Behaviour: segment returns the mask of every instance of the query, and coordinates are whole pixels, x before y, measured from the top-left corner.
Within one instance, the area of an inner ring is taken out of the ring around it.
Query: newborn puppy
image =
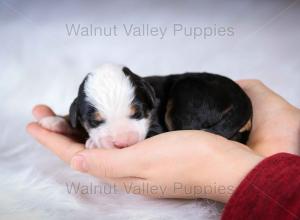
[[[176,130],[204,130],[241,142],[246,142],[251,128],[252,108],[250,100],[240,87],[230,79],[219,75],[204,73],[189,73],[165,76],[140,77],[132,72],[126,67],[106,63],[95,71],[87,75],[80,86],[78,94],[71,106],[68,117],[46,117],[39,121],[42,126],[53,131],[71,135],[79,131],[86,133],[86,148],[92,148],[101,147],[110,148],[114,147],[119,148],[127,147],[154,135],[164,132]]]
[[[132,145],[146,138],[151,122],[152,111],[154,110],[155,102],[155,93],[152,87],[142,78],[132,73],[128,68],[117,65],[107,64],[103,65],[94,72],[88,74],[83,81],[80,86],[77,98],[73,102],[70,109],[68,118],[56,117],[48,117],[41,120],[40,124],[44,127],[57,132],[68,134],[72,134],[73,131],[70,127],[77,129],[84,130],[88,133],[88,138],[86,142],[86,148],[102,147],[109,148],[113,147],[122,148]]]

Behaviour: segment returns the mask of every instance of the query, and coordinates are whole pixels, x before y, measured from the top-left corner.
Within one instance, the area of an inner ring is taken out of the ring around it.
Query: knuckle
[[[141,175],[148,178],[152,176],[153,176],[153,170],[155,170],[155,166],[148,161],[144,161],[140,163],[140,168],[136,171],[136,175],[140,176]]]
[[[263,83],[261,80],[257,79],[252,79],[252,83],[258,85],[262,85]]]
[[[245,80],[239,80],[238,83],[243,89],[247,90],[255,88],[258,88],[265,87],[264,83],[261,80],[257,79],[247,79]]]

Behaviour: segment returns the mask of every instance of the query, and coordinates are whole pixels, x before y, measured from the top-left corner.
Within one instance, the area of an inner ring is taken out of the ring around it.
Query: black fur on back
[[[242,132],[238,132],[252,117],[252,105],[250,99],[245,93],[235,82],[228,78],[216,74],[204,73],[187,73],[183,74],[165,76],[157,76],[145,77],[144,79],[151,84],[155,91],[157,97],[160,101],[156,111],[158,123],[162,131],[166,131],[170,130],[166,123],[167,104],[171,101],[171,107],[168,111],[172,126],[172,130],[203,130],[220,135],[226,138],[238,141],[244,143],[246,142],[249,134],[249,130]],[[155,134],[155,128],[151,128],[151,132]]]

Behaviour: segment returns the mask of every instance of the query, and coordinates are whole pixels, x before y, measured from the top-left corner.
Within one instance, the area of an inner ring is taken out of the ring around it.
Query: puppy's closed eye
[[[130,118],[132,119],[136,119],[138,120],[143,118],[143,113],[139,110],[137,106],[132,106],[130,110],[131,110],[130,113]]]
[[[138,111],[136,112],[129,117],[132,119],[142,119],[143,116],[141,112]]]
[[[104,123],[105,123],[105,120],[104,120],[99,112],[95,112],[95,114],[94,112],[90,118],[89,123],[92,129],[93,128],[97,127],[99,126]]]

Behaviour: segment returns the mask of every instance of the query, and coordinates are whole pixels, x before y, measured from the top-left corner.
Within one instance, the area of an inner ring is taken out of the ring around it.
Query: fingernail
[[[83,172],[87,172],[88,169],[87,164],[85,158],[81,155],[78,155],[74,156],[71,160],[71,168],[72,168],[79,171]]]

